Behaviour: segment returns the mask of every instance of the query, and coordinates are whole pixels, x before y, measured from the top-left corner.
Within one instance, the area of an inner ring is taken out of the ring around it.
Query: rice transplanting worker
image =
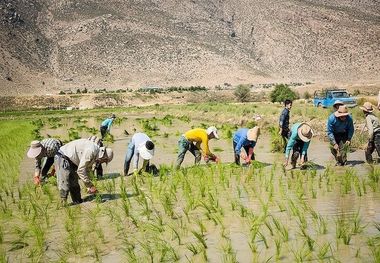
[[[113,122],[116,118],[116,115],[114,114],[113,113],[110,117],[105,119],[101,124],[100,128],[100,132],[102,137],[101,139],[103,140],[107,134],[108,133],[110,133],[110,130]]]
[[[258,138],[260,134],[260,128],[257,126],[251,129],[245,128],[241,128],[236,131],[233,136],[233,146],[235,163],[240,166],[240,158],[244,159],[245,160],[245,164],[250,164],[252,160],[255,160],[254,148],[255,148]],[[242,149],[244,149],[246,153],[246,155],[242,155]]]
[[[308,160],[307,150],[308,150],[312,136],[313,136],[313,132],[311,128],[308,124],[304,123],[297,123],[292,126],[289,139],[286,148],[285,155],[285,159],[284,166],[286,167],[289,163],[289,159],[291,159],[291,164],[293,169],[296,168],[298,158],[300,158],[300,162],[301,166]],[[289,155],[292,150],[292,156]]]
[[[279,120],[279,134],[282,136],[284,145],[285,145],[284,152],[285,152],[287,142],[289,138],[290,132],[289,126],[290,116],[290,111],[292,107],[292,101],[288,99],[287,98],[284,102],[284,108],[282,112],[281,113]]]
[[[352,117],[349,114],[348,109],[346,105],[340,105],[338,110],[331,114],[328,119],[327,126],[327,135],[329,139],[331,146],[331,152],[334,156],[336,161],[336,165],[344,166],[347,161],[347,149],[351,143],[352,138],[354,133],[354,126]]]
[[[214,139],[214,138],[219,139],[219,134],[218,136],[217,128],[213,126],[207,128],[207,130],[200,128],[193,129],[188,131],[179,138],[178,145],[179,149],[178,153],[178,157],[176,163],[176,169],[179,169],[184,159],[186,152],[190,151],[195,158],[195,164],[199,164],[201,160],[202,154],[206,162],[211,161],[220,162],[219,158],[210,151],[209,146],[209,140]]]
[[[35,165],[34,184],[38,185],[47,180],[47,175],[50,169],[54,163],[54,157],[55,155],[63,144],[60,140],[52,138],[48,138],[41,141],[32,141],[29,149],[26,155],[30,158],[35,159]]]
[[[365,150],[365,157],[367,162],[371,164],[372,162],[373,164],[373,159],[372,154],[376,148],[377,153],[380,158],[380,122],[378,118],[373,113],[374,109],[371,103],[369,102],[365,102],[363,106],[364,107],[360,107],[365,115],[366,122],[366,126],[368,130],[369,135],[369,139],[368,144]]]

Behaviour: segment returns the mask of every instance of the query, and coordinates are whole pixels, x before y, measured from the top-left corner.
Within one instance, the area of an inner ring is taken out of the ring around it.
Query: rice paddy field
[[[357,129],[347,167],[335,167],[325,137],[325,123],[331,110],[315,108],[307,104],[295,103],[291,113],[291,122],[308,121],[316,132],[309,150],[310,166],[304,170],[283,168],[284,154],[272,151],[280,148],[280,141],[275,128],[282,106],[264,103],[240,104],[207,103],[183,105],[164,105],[79,111],[52,111],[0,112],[0,232],[0,262],[305,262],[380,262],[380,166],[365,164],[363,147],[367,139],[360,131],[364,118],[358,108],[352,111]],[[98,195],[88,196],[82,188],[82,196],[85,200],[83,204],[60,207],[55,177],[50,177],[49,182],[39,187],[33,185],[34,161],[25,157],[30,141],[37,138],[54,137],[66,141],[97,135],[100,121],[113,112],[118,116],[105,143],[115,151],[114,159],[105,169],[105,177],[93,180],[99,191]],[[222,139],[210,141],[210,150],[221,157],[222,163],[193,166],[194,158],[189,152],[180,171],[172,168],[176,160],[177,142],[181,134],[194,127],[208,127],[210,124],[218,127]],[[156,144],[156,153],[152,161],[159,169],[159,175],[144,174],[122,177],[124,159],[130,137],[137,131],[146,132]],[[263,132],[255,148],[256,161],[248,167],[233,165],[232,133],[239,127],[249,127],[260,125]]]

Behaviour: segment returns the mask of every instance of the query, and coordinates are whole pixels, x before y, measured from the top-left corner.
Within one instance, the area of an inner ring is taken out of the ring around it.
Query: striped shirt
[[[46,139],[45,139],[40,142],[43,147],[43,148],[41,156],[38,157],[40,158],[36,158],[36,169],[39,170],[41,169],[42,158],[46,157],[47,158],[54,158],[55,154],[57,153],[59,149],[62,145],[62,143],[60,140],[52,138],[48,138]]]

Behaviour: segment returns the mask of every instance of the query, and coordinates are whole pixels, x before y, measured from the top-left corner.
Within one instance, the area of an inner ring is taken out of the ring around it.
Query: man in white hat
[[[286,167],[288,165],[290,157],[290,152],[292,149],[291,163],[293,170],[296,166],[298,157],[302,166],[307,160],[307,151],[311,140],[313,135],[313,131],[309,125],[305,123],[297,123],[292,126],[291,130],[291,134],[288,142],[286,147],[285,156],[285,161],[284,166]]]
[[[327,135],[329,139],[331,146],[331,151],[334,156],[336,160],[338,165],[342,166],[346,164],[347,158],[347,153],[344,149],[344,146],[348,147],[351,143],[352,138],[354,133],[354,126],[352,117],[349,115],[348,110],[346,105],[341,105],[336,112],[335,112],[328,118],[327,127]]]
[[[245,164],[250,164],[251,160],[255,160],[254,149],[256,145],[258,138],[260,134],[260,128],[257,126],[251,129],[245,128],[241,128],[236,131],[233,136],[233,146],[235,162],[238,165],[240,165],[240,157],[245,160]],[[242,154],[242,148],[246,151],[246,155]]]
[[[30,158],[35,159],[35,165],[34,184],[38,185],[43,182],[47,179],[47,174],[54,162],[54,157],[57,152],[62,145],[62,143],[60,140],[52,138],[48,138],[41,141],[32,141],[29,149],[26,155]]]
[[[70,193],[73,203],[78,204],[82,202],[80,186],[78,180],[81,179],[86,187],[89,194],[95,194],[97,191],[94,185],[89,178],[88,174],[92,166],[95,162],[104,163],[109,163],[113,158],[113,153],[112,149],[105,147],[100,147],[95,143],[87,139],[79,139],[68,143],[60,148],[55,157],[55,164],[57,175],[58,188],[60,192],[61,201],[64,206],[67,202],[68,193]]]
[[[102,137],[100,138],[103,140],[108,132],[109,134],[113,121],[116,119],[116,115],[114,114],[113,113],[110,117],[105,119],[101,124],[100,128],[100,132]]]
[[[140,172],[142,169],[149,173],[149,161],[154,155],[154,150],[155,146],[151,139],[144,133],[135,133],[132,137],[129,143],[125,159],[124,166],[124,176],[128,176],[131,161],[134,160],[133,165],[133,172]],[[143,165],[139,171],[138,169],[139,156],[143,159]]]
[[[219,158],[210,151],[209,146],[209,140],[214,138],[219,139],[219,134],[218,136],[217,128],[213,126],[207,128],[207,130],[199,128],[193,129],[188,131],[179,138],[178,145],[179,149],[178,153],[178,157],[176,163],[176,168],[179,169],[184,159],[186,152],[189,151],[192,153],[195,158],[195,164],[198,164],[200,162],[202,153],[206,161],[212,161],[219,162]]]
[[[380,122],[378,118],[373,114],[374,109],[371,103],[369,102],[365,102],[363,106],[359,108],[362,109],[366,119],[366,126],[368,130],[369,136],[369,141],[367,146],[365,150],[365,156],[368,163],[373,163],[372,153],[373,153],[376,148],[379,157],[380,155]]]

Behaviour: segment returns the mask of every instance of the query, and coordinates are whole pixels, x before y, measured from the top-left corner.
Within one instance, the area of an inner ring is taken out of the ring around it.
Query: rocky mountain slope
[[[380,82],[380,0],[171,0],[0,0],[0,95],[56,93],[66,88],[130,88],[151,85],[160,86],[183,85],[206,85],[251,83],[299,81],[346,83],[365,82]]]

